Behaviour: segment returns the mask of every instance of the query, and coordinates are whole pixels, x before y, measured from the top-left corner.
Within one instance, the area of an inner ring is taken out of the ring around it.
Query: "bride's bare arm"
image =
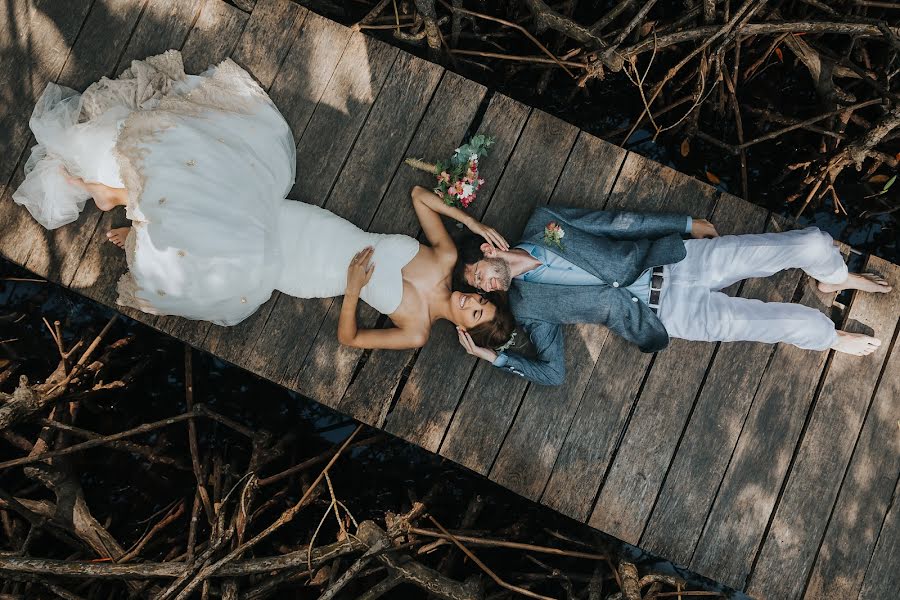
[[[339,318],[337,335],[340,343],[348,346],[367,349],[406,349],[423,347],[428,338],[428,331],[415,331],[403,328],[375,329],[357,329],[357,309],[361,290],[370,281],[376,265],[369,263],[374,250],[371,246],[357,253],[348,269],[347,285]]]
[[[509,246],[505,239],[494,229],[481,223],[471,215],[460,209],[446,204],[432,191],[416,185],[411,192],[413,205],[423,231],[432,247],[440,254],[448,256],[455,262],[456,258],[456,249],[454,243],[442,221],[439,215],[444,215],[461,223],[469,229],[499,249],[508,250]]]

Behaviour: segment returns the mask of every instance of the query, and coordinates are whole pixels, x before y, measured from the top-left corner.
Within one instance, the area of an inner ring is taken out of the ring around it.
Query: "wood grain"
[[[452,324],[443,321],[435,324],[428,343],[420,352],[385,424],[385,430],[415,443],[433,452],[437,450],[470,375],[475,366],[475,359],[459,351],[456,331]],[[470,210],[477,218],[482,218],[496,189],[505,166],[518,140],[530,112],[529,108],[501,94],[494,94],[490,100],[479,128],[483,132],[491,134],[495,139],[489,157],[478,165],[485,182]]]
[[[200,73],[210,66],[215,65],[230,56],[250,17],[244,12],[222,0],[206,0],[193,27],[190,31],[182,49],[183,59],[186,73]]]
[[[627,429],[601,489],[590,519],[591,525],[632,544],[637,544],[652,509],[710,363],[716,344],[673,339],[666,350],[658,354],[646,380]],[[763,230],[765,223],[766,211],[751,207],[735,196],[723,195],[718,201],[710,218],[722,235]],[[688,201],[691,195],[677,194]]]
[[[393,176],[405,158],[407,148],[440,80],[444,69],[404,52],[398,58],[363,128],[326,204],[326,208],[364,229],[368,228],[381,202]],[[349,385],[357,363],[362,354],[361,350],[341,345],[337,340],[337,326],[341,303],[337,299],[330,307],[299,376],[302,393],[334,405],[340,401]],[[359,328],[373,328],[379,313],[367,306],[361,306],[357,318]]]
[[[647,370],[653,357],[640,351],[635,345],[611,334],[602,350],[585,389],[584,396],[560,449],[551,477],[542,495],[541,502],[576,519],[587,520],[595,497],[618,444]],[[664,211],[707,215],[714,203],[714,190],[672,170],[634,154],[629,154],[610,196],[607,210]]]
[[[489,475],[490,479],[532,500],[538,500],[546,484],[571,421],[581,401],[593,367],[607,338],[608,330],[596,324],[584,324],[565,328],[566,356],[569,374],[562,386],[551,387],[535,385],[530,386]],[[549,203],[600,209],[604,207],[626,155],[625,151],[582,132],[579,136]]]
[[[896,593],[900,586],[900,569],[897,569],[897,557],[900,553],[900,502],[895,501],[900,495],[900,479],[899,477],[893,495],[893,502],[885,519],[879,531],[879,538],[871,558],[866,568],[861,590],[858,596],[858,600],[891,600],[896,597]]]
[[[406,153],[413,157],[426,157],[430,160],[449,157],[457,146],[463,142],[462,135],[470,124],[487,89],[450,72],[445,72],[441,81]],[[382,426],[404,371],[418,353],[414,350],[402,351],[375,350],[370,353],[340,403],[338,409],[366,423]],[[368,230],[380,233],[398,233],[416,237],[421,230],[410,200],[410,191],[414,185],[434,186],[434,177],[402,164],[390,182],[388,189]]]
[[[231,55],[234,60],[243,67],[266,89],[270,87],[291,45],[309,12],[309,10],[290,0],[260,0],[255,6],[240,38]]]
[[[742,432],[691,562],[690,567],[732,587],[741,588],[749,572],[797,444],[802,427],[811,405],[816,387],[826,365],[828,353],[806,351],[789,344],[779,344],[759,386]],[[825,294],[818,291],[813,280],[805,277],[803,283],[803,296],[800,303],[830,314],[834,294]]]
[[[900,436],[898,432],[898,418],[900,414],[900,345],[896,344],[896,332],[893,349],[884,366],[875,395],[870,406],[824,537],[804,596],[806,600],[821,599],[835,600],[855,597],[862,586],[866,568],[878,540],[887,511],[896,500],[893,494],[900,470]],[[896,286],[900,279],[900,268],[877,258],[869,258],[867,270],[879,272]],[[886,332],[890,332],[890,315],[885,315],[888,319],[886,323]],[[898,313],[894,312],[895,332]]]
[[[775,348],[772,344],[748,342],[722,343],[715,356],[651,516],[639,544],[653,552],[664,554],[681,565],[689,562],[739,437],[756,390]],[[787,270],[767,278],[747,280],[741,291],[741,296],[776,302],[790,302],[799,282],[800,273],[796,270]],[[780,230],[771,221],[768,230]]]
[[[812,567],[848,465],[888,350],[888,344],[884,344],[874,353],[864,358],[834,353],[789,476],[747,587],[748,594],[761,597],[793,599],[802,596],[806,575]],[[900,293],[887,294],[857,294],[853,299],[844,330],[866,332],[885,341],[892,338],[900,309]],[[870,259],[873,265],[881,263],[876,259]]]
[[[530,115],[497,189],[482,220],[493,225],[506,238],[513,240],[518,238],[532,209],[550,197],[577,136],[575,128],[541,111],[535,110]],[[482,474],[486,474],[494,460],[527,386],[527,381],[495,368],[484,361],[479,361],[440,448],[440,454]],[[462,356],[462,349],[457,349],[458,356]]]
[[[131,32],[145,4],[144,0],[118,0],[109,4],[98,1],[89,13],[58,80],[59,84],[80,91],[104,76],[112,76],[119,62],[119,58]],[[95,234],[101,213],[89,199],[77,221],[52,231],[44,231],[42,236],[45,241],[30,253],[25,267],[35,273],[66,284],[70,283],[89,243]]]
[[[69,58],[71,49],[78,38],[93,0],[77,0],[66,4],[52,0],[41,0],[34,2],[11,2],[0,13],[0,39],[3,51],[0,55],[0,70],[4,81],[0,114],[0,183],[0,249],[8,259],[20,265],[25,265],[31,253],[36,250],[44,255],[52,255],[56,252],[50,247],[53,238],[31,216],[26,209],[13,202],[12,195],[24,179],[24,165],[31,148],[36,142],[29,130],[28,121],[37,99],[43,92],[48,82],[56,81]]]

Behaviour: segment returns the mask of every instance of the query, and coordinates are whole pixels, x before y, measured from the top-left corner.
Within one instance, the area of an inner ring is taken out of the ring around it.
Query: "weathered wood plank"
[[[343,94],[352,93],[354,82],[347,77],[354,72],[352,63],[345,63],[340,73],[335,73],[350,38],[349,30],[310,12],[305,19],[298,39],[294,41],[271,87],[272,98],[281,111],[299,143],[297,161],[327,160],[329,154],[316,152],[316,135],[302,139],[310,124],[323,134],[330,130],[330,136],[345,132],[343,144],[336,146],[342,162],[365,116],[354,119],[347,115],[332,114],[332,103]],[[247,321],[234,328],[212,327],[205,343],[208,348],[219,347],[233,360],[241,360],[245,368],[276,381],[284,381],[295,376],[332,300],[304,301],[277,293]],[[297,180],[314,181],[303,168],[299,167]],[[359,78],[354,84],[361,86],[368,75],[357,69]],[[320,206],[326,200],[324,195],[313,202]],[[319,109],[318,117],[313,122],[313,113]],[[351,57],[359,57],[351,48]],[[283,348],[283,352],[275,352],[273,348]],[[376,82],[380,88],[383,77]]]
[[[326,88],[319,100],[305,130],[298,140],[297,153],[297,183],[289,195],[290,198],[322,206],[325,202],[375,101],[398,54],[396,49],[357,32],[352,35]]]
[[[558,180],[577,135],[575,128],[541,111],[534,110],[531,114],[483,219],[510,240],[516,240],[521,233],[532,209],[546,202]],[[483,361],[479,361],[439,450],[442,455],[482,474],[487,473],[496,456],[504,435],[508,430],[528,382],[497,369]],[[457,347],[457,354],[462,357],[463,351]]]
[[[97,2],[86,18],[82,31],[75,43],[58,80],[59,84],[81,91],[89,85],[104,76],[111,76],[118,63],[119,56],[145,4],[144,0],[118,0],[112,3]],[[89,243],[96,230],[101,213],[89,199],[78,221],[55,230],[43,233],[47,243],[29,254],[25,267],[35,273],[66,285],[70,283]]]
[[[105,232],[112,228],[128,225],[122,208],[100,214],[95,228],[89,237],[83,254],[68,284],[72,289],[90,298],[112,307],[137,320],[152,325],[156,323],[157,317],[131,309],[124,309],[115,304],[117,295],[116,284],[119,278],[127,269],[124,252],[106,239]],[[188,36],[189,29],[202,5],[200,1],[182,2],[168,0],[164,2],[154,2],[147,6],[141,15],[134,32],[123,52],[119,66],[124,70],[133,59],[142,59],[172,48],[181,48]],[[206,49],[202,47],[196,50],[201,53]]]
[[[637,544],[645,526],[708,368],[716,344],[673,339],[667,349],[657,355],[636,405],[630,422],[601,489],[590,520],[591,525],[632,544]],[[762,231],[765,225],[766,211],[760,208],[748,209],[747,203],[732,195],[723,195],[718,201],[710,219],[722,235],[751,231]]]
[[[3,75],[2,102],[0,116],[0,182],[0,249],[8,259],[23,266],[35,247],[45,254],[51,253],[48,232],[36,222],[26,210],[13,202],[12,195],[24,179],[24,164],[30,148],[35,142],[29,130],[28,120],[36,101],[48,83],[57,79],[79,34],[93,0],[77,0],[69,3],[42,0],[34,2],[13,2],[4,9],[0,18],[0,40],[3,50],[0,60],[0,71]]]
[[[0,139],[0,183],[5,184],[11,176],[29,136],[28,119],[38,98],[48,82],[56,80],[69,56],[72,46],[78,37],[93,0],[77,0],[66,4],[49,0],[38,0],[33,2],[10,2],[4,7],[0,16],[0,71],[3,75],[4,85],[1,94],[3,110],[0,114],[0,129],[4,134]]]
[[[448,322],[439,322],[434,326],[428,343],[420,352],[392,412],[387,417],[386,430],[415,443],[433,452],[437,451],[469,376],[475,365],[476,359],[460,353],[455,328]],[[469,209],[479,220],[484,215],[510,156],[524,127],[531,109],[501,94],[493,94],[478,130],[490,134],[495,137],[490,156],[479,164],[479,170],[485,180],[477,200]]]
[[[571,368],[563,386],[551,387],[533,385],[529,387],[515,420],[501,447],[496,460],[489,474],[490,479],[532,500],[538,500],[546,484],[571,421],[583,397],[594,364],[607,338],[608,330],[595,324],[583,324],[565,329],[566,363]],[[627,154],[624,150],[582,132],[579,136],[549,203],[600,209],[604,207]]]
[[[540,502],[581,521],[587,520],[594,500],[631,410],[647,369],[653,357],[640,351],[635,345],[610,334],[585,388],[584,397],[560,446],[553,470]],[[714,189],[635,154],[629,154],[610,197],[607,210],[632,210],[646,212],[691,212],[706,217],[714,204]],[[686,186],[690,193],[681,193],[680,186]]]
[[[397,50],[382,44],[371,44],[359,35],[351,37],[301,137],[298,147],[298,184],[295,189],[303,189],[303,200],[318,205],[324,204],[341,167],[359,135],[369,153],[373,146],[371,136],[384,135],[386,102],[397,102],[396,94],[407,88],[396,74],[391,81],[391,90],[381,101],[378,118],[368,133],[360,133],[370,111],[386,85],[391,65],[395,63]],[[301,300],[279,293],[269,313],[256,318],[264,324],[250,344],[241,344],[243,362],[253,371],[295,389],[301,385],[301,372],[334,299]],[[367,167],[353,178],[360,188],[353,193],[360,195],[370,192],[373,197],[369,201],[377,201],[387,184],[384,172]],[[393,144],[388,144],[397,162],[405,146],[404,136],[412,136],[414,123],[405,134],[395,134]],[[420,105],[408,107],[421,116],[427,102],[419,88],[409,98],[417,97]],[[431,73],[433,91],[440,73],[440,67],[431,66],[418,74]],[[411,74],[414,64],[405,58],[397,73]],[[342,389],[331,401],[336,403],[343,393]],[[313,44],[305,47],[313,51],[318,45]],[[373,61],[371,73],[366,60]],[[428,77],[423,77],[423,85],[428,86]],[[346,113],[338,109],[343,101]],[[305,173],[318,173],[311,178]],[[333,175],[325,178],[325,171]]]
[[[716,493],[732,455],[756,390],[775,348],[772,344],[738,342],[720,344],[682,438],[645,531],[640,540],[641,547],[667,557],[681,565],[690,561]],[[747,280],[742,289],[741,296],[776,302],[791,302],[800,278],[799,270],[787,270],[767,278]],[[781,226],[770,221],[768,230],[781,230]]]
[[[733,456],[689,567],[736,589],[743,587],[775,503],[813,398],[817,383],[822,375],[829,353],[805,351],[789,344],[780,344],[760,384]],[[829,314],[834,295],[819,292],[813,280],[806,278],[801,303]]]
[[[285,56],[285,61],[270,87],[280,90],[272,98],[290,126],[296,140],[304,133],[312,113],[320,99],[340,59],[349,36],[347,29],[342,37],[333,31],[338,26],[311,13],[297,13],[295,19],[304,22],[297,38],[282,36],[283,23],[278,17],[290,19],[296,10],[281,3],[268,3],[255,9],[266,13],[255,21],[252,36],[263,36],[272,40],[262,51],[255,49],[252,57],[246,56],[244,61],[254,63],[261,72],[269,70],[275,61]],[[208,326],[204,337],[198,335],[204,348],[231,362],[239,362],[255,373],[264,375],[263,368],[271,363],[272,348],[268,339],[260,341],[275,306],[281,302],[280,293],[276,291],[271,298],[246,320],[232,327]],[[322,51],[322,45],[334,42],[339,47],[337,51]],[[261,345],[259,352],[252,352],[257,344]],[[266,26],[277,31],[265,31]],[[280,41],[280,46],[273,41]]]
[[[329,210],[365,229],[369,226],[394,174],[406,156],[406,150],[441,78],[443,68],[404,52],[398,57],[335,185],[326,205]],[[331,405],[337,404],[344,395],[362,351],[341,345],[337,340],[337,326],[341,303],[337,300],[332,303],[299,375],[302,393]],[[357,314],[360,328],[374,327],[379,313],[367,306],[362,306]]]
[[[876,545],[883,522],[892,501],[892,496],[900,471],[900,437],[898,433],[898,418],[900,414],[900,345],[894,343],[891,355],[885,363],[875,396],[869,409],[823,540],[804,596],[808,600],[853,598],[858,594],[863,582],[866,567]],[[893,284],[900,282],[900,268],[877,258],[870,258],[867,269],[882,273]],[[887,332],[892,323],[888,315]],[[895,562],[894,569],[900,568],[900,563]],[[893,315],[895,323],[898,315]]]
[[[211,66],[219,63],[231,54],[247,23],[249,16],[244,12],[222,0],[205,0],[196,22],[190,31],[182,51],[186,73],[199,73]]]
[[[406,153],[409,157],[449,157],[458,145],[475,115],[487,89],[451,72],[445,72],[442,79]],[[372,352],[339,404],[338,409],[366,423],[382,426],[403,371],[415,355],[416,351],[393,351],[377,350]],[[393,178],[368,230],[380,233],[400,233],[415,237],[421,230],[410,200],[410,190],[415,185],[434,186],[434,178],[425,173],[401,164]]]
[[[314,111],[327,87],[350,39],[351,30],[314,13],[309,13],[304,20],[302,29],[285,57],[282,65],[269,90],[270,97],[279,108],[291,128],[295,140],[299,140],[306,128]]]
[[[248,15],[221,0],[206,0],[195,25],[189,32],[182,51],[186,73],[200,73],[210,66],[217,64],[227,57],[241,36],[248,19]],[[209,350],[209,346],[206,342],[209,330],[215,326],[208,322],[185,319],[180,317],[167,316],[156,318],[154,326],[194,347]],[[257,314],[265,308],[261,307]],[[233,360],[232,356],[225,360]]]
[[[307,9],[290,0],[260,0],[256,5],[232,54],[232,58],[254,76],[261,85],[267,89],[271,86],[280,66],[308,13]]]
[[[890,344],[885,343],[873,354],[863,357],[834,353],[785,487],[748,584],[747,592],[756,597],[793,599],[801,596],[806,578],[812,566],[869,404]],[[847,318],[848,324],[842,329],[859,332],[869,331],[884,341],[891,339],[900,311],[900,294],[855,294]]]
[[[894,492],[891,506],[879,533],[879,538],[872,556],[867,566],[861,590],[857,600],[894,600],[898,589],[900,589],[900,569],[897,569],[897,556],[900,556],[900,504],[897,500],[900,496],[900,477],[898,479]]]
[[[142,60],[149,56],[156,55],[173,48],[181,49],[193,23],[206,0],[153,0],[148,3],[130,39],[119,64],[120,71],[129,68],[133,60]]]

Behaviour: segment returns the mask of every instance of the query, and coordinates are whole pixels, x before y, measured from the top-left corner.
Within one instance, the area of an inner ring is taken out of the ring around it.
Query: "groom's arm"
[[[621,211],[608,211],[551,205],[539,209],[547,214],[547,221],[556,220],[565,228],[566,223],[586,232],[622,240],[655,239],[672,234],[692,234],[695,220],[689,215],[666,213],[641,213]]]
[[[540,321],[528,321],[522,323],[536,349],[536,358],[530,359],[513,352],[509,353],[500,352],[492,364],[497,367],[526,378],[538,384],[550,386],[560,385],[564,382],[565,370],[564,332],[561,325]]]

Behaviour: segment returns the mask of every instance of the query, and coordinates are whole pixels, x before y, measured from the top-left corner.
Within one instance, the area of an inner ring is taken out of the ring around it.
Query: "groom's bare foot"
[[[107,237],[110,242],[123,249],[125,248],[125,241],[131,227],[114,228],[107,232]]]
[[[837,331],[838,340],[830,347],[836,351],[858,356],[863,356],[868,355],[876,351],[881,345],[881,341],[876,338],[867,335],[842,331]]]
[[[867,292],[882,293],[890,292],[892,288],[884,277],[876,273],[850,273],[844,282],[837,284],[831,284],[820,282],[817,285],[819,290],[826,293],[837,292],[848,289],[853,289]]]

